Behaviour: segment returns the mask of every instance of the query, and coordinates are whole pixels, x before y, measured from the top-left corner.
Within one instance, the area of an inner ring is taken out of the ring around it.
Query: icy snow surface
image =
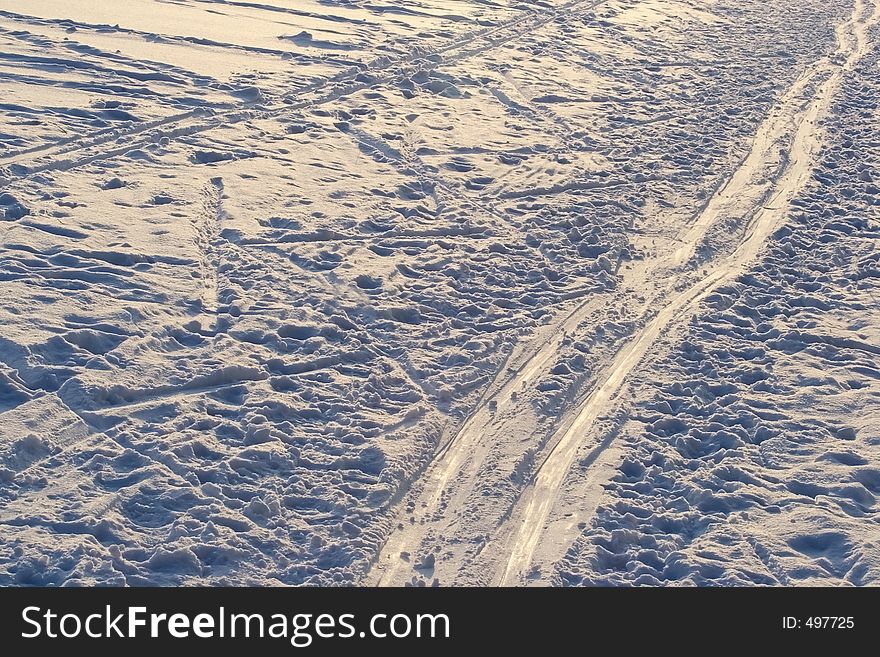
[[[0,1],[0,585],[293,584],[880,584],[880,252],[877,248],[880,174],[880,0],[261,0]]]

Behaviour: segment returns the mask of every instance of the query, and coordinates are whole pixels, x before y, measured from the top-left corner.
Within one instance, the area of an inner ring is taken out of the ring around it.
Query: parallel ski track
[[[819,144],[817,126],[845,70],[851,69],[867,49],[867,30],[877,20],[878,4],[872,16],[864,17],[864,0],[856,0],[853,16],[838,27],[839,54],[846,58],[845,64],[836,64],[834,56],[821,60],[814,69],[800,77],[780,99],[756,133],[749,153],[687,229],[678,250],[656,264],[655,271],[678,271],[693,260],[695,249],[724,209],[730,210],[739,199],[751,205],[736,208],[747,220],[744,237],[732,253],[717,263],[708,263],[709,273],[676,292],[674,282],[649,305],[639,330],[621,349],[601,375],[570,423],[564,424],[549,441],[550,447],[505,521],[497,529],[494,549],[481,552],[499,557],[495,584],[510,585],[523,582],[565,478],[581,446],[595,437],[591,431],[596,420],[620,403],[624,385],[657,341],[673,324],[686,319],[704,297],[736,276],[757,254],[787,211],[788,203],[808,180]],[[495,403],[497,416],[514,402],[513,395],[554,361],[561,339],[558,333],[536,343],[517,371],[503,370],[455,435],[442,444],[425,473],[420,514],[427,518],[441,512],[444,494],[473,458],[472,450],[479,444],[493,414],[487,407],[490,400]],[[411,531],[394,531],[375,562],[367,580],[378,585],[399,584],[401,570],[409,565],[397,556],[418,547]],[[749,196],[746,191],[758,191],[761,175],[754,175],[766,166],[776,147],[791,128],[795,130],[769,190]],[[558,330],[577,323],[588,306],[584,301],[556,324]],[[798,103],[799,98],[824,72],[826,79],[819,84],[812,101]],[[611,441],[603,441],[599,448],[608,450]],[[678,279],[693,275],[686,270]],[[602,461],[593,453],[593,464]]]
[[[595,438],[590,431],[596,420],[618,401],[626,381],[658,339],[674,324],[690,316],[700,302],[720,286],[731,281],[755,258],[788,211],[789,203],[808,180],[820,145],[819,122],[830,106],[836,89],[846,71],[851,70],[868,49],[868,31],[880,16],[880,5],[874,0],[874,11],[866,17],[864,0],[856,0],[852,17],[837,28],[838,54],[846,58],[842,65],[833,65],[830,58],[822,63],[822,68],[832,66],[833,71],[817,90],[805,110],[797,116],[795,133],[785,168],[772,188],[773,208],[761,204],[745,216],[751,216],[745,235],[739,246],[707,275],[670,300],[618,354],[596,388],[592,391],[570,426],[555,439],[555,444],[535,472],[528,487],[521,496],[508,521],[509,537],[505,552],[509,556],[497,584],[514,585],[523,583],[565,478],[581,446],[586,440]],[[749,176],[740,169],[732,178],[741,192]],[[704,230],[691,232],[694,244],[714,219],[713,215],[709,221],[697,221]],[[760,131],[753,147],[764,148],[767,136]],[[680,250],[673,255],[673,265],[682,264],[682,254]],[[744,169],[758,166],[748,156],[743,165]],[[796,82],[795,88],[804,88],[803,80]],[[715,213],[711,203],[705,212]]]
[[[0,159],[0,186],[47,171],[65,171],[121,156],[134,149],[154,143],[163,137],[178,138],[245,121],[296,113],[329,103],[380,83],[386,83],[420,71],[431,70],[472,58],[513,41],[567,15],[575,9],[592,9],[606,0],[571,0],[557,8],[530,10],[497,26],[469,33],[436,50],[430,51],[417,49],[398,59],[347,71],[338,76],[308,85],[285,97],[280,103],[267,107],[250,106],[213,114],[201,108],[146,123],[126,131],[103,132],[89,139],[48,145],[39,158],[23,157],[19,154]],[[375,74],[369,82],[361,82],[356,79],[363,74]],[[31,156],[38,151],[31,150],[26,154]]]

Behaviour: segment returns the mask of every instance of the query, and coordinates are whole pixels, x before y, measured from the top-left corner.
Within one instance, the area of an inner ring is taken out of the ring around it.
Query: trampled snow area
[[[298,584],[880,584],[880,189],[880,1],[876,0],[125,0],[0,0],[0,585]]]

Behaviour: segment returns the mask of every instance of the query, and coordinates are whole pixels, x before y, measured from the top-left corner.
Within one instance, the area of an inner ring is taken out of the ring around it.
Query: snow
[[[701,585],[877,584],[880,574],[877,548],[880,534],[874,521],[880,484],[877,392],[880,313],[877,304],[877,191],[872,182],[879,166],[873,131],[863,119],[878,116],[878,59],[875,52],[849,74],[827,127],[829,134],[819,162],[806,189],[793,202],[789,215],[760,260],[733,284],[712,294],[691,324],[672,340],[672,351],[655,362],[637,394],[640,400],[620,433],[630,447],[591,528],[579,538],[559,566],[557,576],[562,583],[653,584],[684,582]]]
[[[872,0],[751,1],[641,0],[476,1],[182,0],[0,2],[0,524],[0,585],[299,584],[877,584],[878,405],[877,204],[877,4]]]

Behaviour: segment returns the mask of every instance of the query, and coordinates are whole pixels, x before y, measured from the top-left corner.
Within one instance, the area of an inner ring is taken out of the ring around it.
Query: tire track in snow
[[[846,58],[818,88],[812,100],[796,119],[796,132],[787,158],[789,163],[769,194],[778,207],[737,208],[746,212],[739,216],[751,216],[746,235],[734,252],[717,265],[709,275],[693,284],[663,307],[616,357],[601,383],[592,392],[570,426],[557,439],[554,446],[539,467],[506,524],[511,527],[505,551],[508,556],[498,582],[502,585],[520,585],[529,570],[539,542],[545,534],[545,526],[570,467],[595,421],[619,399],[624,383],[653,345],[673,323],[683,320],[704,298],[721,285],[735,278],[758,253],[787,211],[791,200],[807,181],[812,171],[821,136],[817,123],[830,106],[836,88],[846,71],[850,70],[868,50],[868,31],[877,21],[880,7],[875,0],[873,12],[866,16],[865,0],[856,0],[852,17],[837,28],[838,54]],[[736,188],[735,198],[747,201],[763,200],[764,196],[751,194],[747,181],[761,161],[750,154],[725,189]],[[694,245],[717,216],[715,206],[711,204],[706,210],[708,222],[699,217],[688,243]],[[755,148],[763,154],[772,130],[756,139]],[[680,264],[688,258],[680,248],[673,256],[673,265]],[[794,86],[802,90],[806,84],[802,78]],[[830,58],[823,66],[835,66]],[[782,103],[790,101],[791,94],[787,94]],[[551,544],[568,544],[555,539]],[[772,120],[770,128],[781,124]],[[593,482],[594,490],[603,482]]]

